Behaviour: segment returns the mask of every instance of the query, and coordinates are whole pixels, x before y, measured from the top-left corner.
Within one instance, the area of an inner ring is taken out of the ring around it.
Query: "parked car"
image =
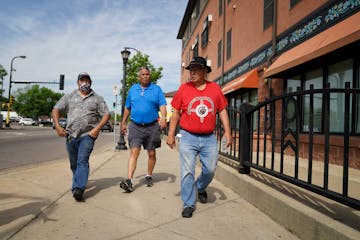
[[[59,118],[59,123],[61,127],[66,128],[67,123],[67,119],[65,118]],[[52,128],[53,126],[53,129],[55,129],[55,125],[53,124]]]
[[[19,124],[23,126],[25,125],[29,126],[33,126],[37,124],[36,123],[32,118],[22,118],[19,120]]]
[[[44,120],[46,119],[41,119],[39,122],[40,125],[43,126],[52,126],[52,122],[48,119]]]
[[[113,132],[114,131],[112,123],[109,121],[102,127],[101,131],[103,131],[101,132],[106,131]]]

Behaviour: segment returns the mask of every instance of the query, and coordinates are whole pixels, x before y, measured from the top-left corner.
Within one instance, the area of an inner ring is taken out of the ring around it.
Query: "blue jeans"
[[[218,157],[218,148],[216,138],[214,134],[208,135],[198,135],[190,133],[184,130],[180,130],[181,137],[179,144],[180,161],[181,181],[181,197],[185,207],[195,207],[196,195],[196,191],[203,192],[213,179]],[[202,166],[200,175],[195,182],[195,169],[197,156],[199,156]]]
[[[94,146],[95,140],[88,135],[77,138],[67,138],[66,145],[69,157],[71,169],[73,174],[72,185],[72,192],[76,188],[80,188],[81,190],[85,189],[88,179],[89,171],[89,158]]]

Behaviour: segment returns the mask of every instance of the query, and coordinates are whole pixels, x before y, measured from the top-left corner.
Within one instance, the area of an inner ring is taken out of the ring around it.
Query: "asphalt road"
[[[10,169],[16,167],[61,159],[67,158],[67,153],[65,147],[65,139],[58,136],[54,130],[50,127],[37,127],[25,126],[23,127],[14,125],[11,129],[0,129],[0,170]],[[114,133],[104,132],[100,134],[100,135],[95,144],[94,151],[106,145],[113,147],[114,145]]]

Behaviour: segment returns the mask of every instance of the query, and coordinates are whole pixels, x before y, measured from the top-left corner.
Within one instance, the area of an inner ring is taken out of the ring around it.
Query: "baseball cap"
[[[86,72],[81,72],[78,76],[78,81],[83,78],[87,78],[91,81],[92,81],[90,75]]]
[[[201,67],[206,67],[207,71],[207,73],[210,73],[212,70],[210,66],[207,66],[207,61],[202,57],[197,56],[199,57],[194,57],[191,61],[189,65],[186,67],[184,68],[188,70],[189,70],[194,67],[200,66]]]

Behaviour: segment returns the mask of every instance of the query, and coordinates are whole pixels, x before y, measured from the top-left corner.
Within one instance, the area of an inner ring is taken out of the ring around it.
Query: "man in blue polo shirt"
[[[148,171],[145,180],[147,186],[150,187],[153,185],[152,176],[153,171],[156,161],[156,150],[154,149],[161,147],[161,137],[160,139],[161,130],[166,127],[166,101],[163,92],[160,87],[150,82],[150,71],[148,67],[142,67],[139,69],[138,76],[139,82],[130,88],[126,99],[124,112],[121,125],[121,130],[124,135],[128,131],[128,138],[130,149],[130,158],[128,164],[128,178],[120,183],[120,187],[127,192],[133,192],[133,176],[136,168],[138,156],[139,156],[141,147],[142,146],[148,151]],[[158,116],[159,108],[161,113],[160,126],[158,122],[159,114]],[[127,127],[127,120],[130,115],[131,121]]]

